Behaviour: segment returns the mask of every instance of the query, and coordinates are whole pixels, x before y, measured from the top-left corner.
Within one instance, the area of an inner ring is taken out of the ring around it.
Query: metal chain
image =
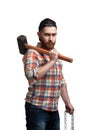
[[[67,130],[67,114],[68,113],[64,112],[64,130]],[[71,130],[74,130],[74,112],[71,116]]]
[[[64,130],[67,130],[67,114],[68,113],[64,112]]]
[[[71,116],[71,130],[74,130],[74,112]]]

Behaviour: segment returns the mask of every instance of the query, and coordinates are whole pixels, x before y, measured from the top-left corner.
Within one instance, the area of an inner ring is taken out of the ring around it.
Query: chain
[[[64,130],[67,130],[67,114],[68,113],[64,112]],[[71,130],[74,130],[74,112],[71,116]]]
[[[64,112],[64,130],[67,130],[67,114],[68,113]]]
[[[71,130],[74,130],[74,112],[71,116]]]

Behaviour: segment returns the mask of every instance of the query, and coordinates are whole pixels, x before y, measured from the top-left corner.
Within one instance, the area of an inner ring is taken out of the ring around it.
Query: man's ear
[[[40,32],[37,32],[38,37],[40,37]]]

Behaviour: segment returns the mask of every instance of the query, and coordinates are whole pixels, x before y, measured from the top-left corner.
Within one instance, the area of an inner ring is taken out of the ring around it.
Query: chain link
[[[68,113],[64,112],[64,130],[67,130],[67,114]]]
[[[71,130],[74,130],[74,112],[71,116]]]
[[[67,114],[68,113],[64,112],[64,130],[67,130]],[[71,116],[71,130],[74,130],[74,112]]]

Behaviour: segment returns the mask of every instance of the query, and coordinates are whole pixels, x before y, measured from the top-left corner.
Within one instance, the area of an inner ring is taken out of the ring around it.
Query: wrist
[[[70,103],[70,100],[69,100],[65,102],[65,104],[67,107]]]
[[[55,60],[50,60],[50,64],[53,65],[55,64]]]

